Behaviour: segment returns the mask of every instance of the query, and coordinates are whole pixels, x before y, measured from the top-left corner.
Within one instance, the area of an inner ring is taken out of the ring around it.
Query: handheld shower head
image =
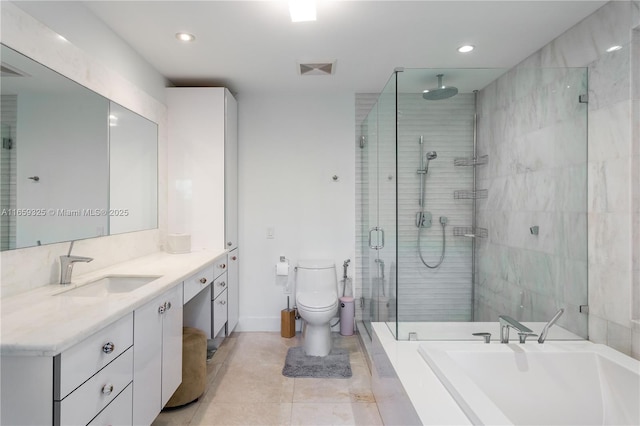
[[[433,151],[429,151],[431,152],[427,152],[426,157],[428,162],[429,161],[437,158],[437,152]]]

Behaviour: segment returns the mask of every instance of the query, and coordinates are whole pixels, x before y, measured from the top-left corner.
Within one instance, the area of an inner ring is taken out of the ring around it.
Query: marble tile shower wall
[[[639,99],[640,64],[637,29],[640,24],[640,1],[611,1],[521,63],[506,78],[517,74],[519,70],[561,67],[588,67],[588,82],[589,94],[587,135],[588,139],[587,190],[588,234],[588,302],[590,309],[588,319],[590,340],[605,344],[640,359],[640,317],[639,250],[640,222],[638,218],[640,187],[638,149],[640,132]],[[583,279],[581,270],[568,268],[566,272],[567,279]],[[553,178],[548,184],[542,180],[539,184],[550,191],[561,186]],[[571,289],[559,281],[556,294],[571,295]],[[613,45],[621,45],[622,49],[607,54],[606,49]],[[509,99],[497,94],[495,106]],[[579,238],[583,236],[564,234],[565,239]],[[511,306],[518,307],[519,299],[511,301]],[[496,82],[496,89],[508,80]],[[521,267],[534,266],[524,262]],[[496,150],[488,145],[487,150]],[[544,261],[535,266],[544,266]],[[502,122],[496,121],[494,128]],[[501,156],[510,155],[508,151]]]
[[[495,321],[500,314],[509,314],[520,321],[547,321],[561,305],[568,308],[560,323],[581,336],[587,337],[587,317],[579,312],[579,305],[587,305],[587,194],[586,190],[587,138],[587,106],[578,102],[579,95],[587,93],[586,70],[565,68],[549,69],[516,68],[511,70],[482,91],[479,100],[479,121],[478,154],[490,156],[488,165],[478,167],[478,188],[488,188],[489,199],[477,201],[477,226],[489,229],[489,239],[477,239],[477,261],[475,319],[481,321]],[[531,233],[532,226],[539,226],[539,235]]]

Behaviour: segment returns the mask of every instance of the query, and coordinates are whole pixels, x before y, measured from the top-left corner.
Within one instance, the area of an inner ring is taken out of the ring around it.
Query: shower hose
[[[445,228],[446,222],[441,217],[440,222],[442,229],[442,249],[440,258],[436,265],[432,265],[428,264],[425,260],[422,253],[421,247],[421,243],[422,225],[418,229],[418,243],[417,241],[418,248],[418,252],[420,259],[425,266],[431,269],[435,269],[439,267],[442,263],[444,259],[445,255],[445,247],[446,243],[445,234]]]

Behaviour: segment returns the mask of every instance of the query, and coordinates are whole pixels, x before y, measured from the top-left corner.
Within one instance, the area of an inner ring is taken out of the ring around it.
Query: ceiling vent
[[[29,76],[28,74],[23,72],[16,68],[5,63],[0,63],[0,77],[22,77]]]
[[[331,75],[335,73],[336,60],[331,62],[302,63],[298,63],[298,71],[300,75]]]

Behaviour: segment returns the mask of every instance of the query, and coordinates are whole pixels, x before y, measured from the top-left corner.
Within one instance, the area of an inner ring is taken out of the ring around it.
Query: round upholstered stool
[[[200,397],[205,391],[207,375],[206,368],[207,344],[207,338],[205,333],[199,329],[188,327],[183,327],[183,343],[182,382],[170,399],[165,407],[168,408],[181,406],[192,402]]]

